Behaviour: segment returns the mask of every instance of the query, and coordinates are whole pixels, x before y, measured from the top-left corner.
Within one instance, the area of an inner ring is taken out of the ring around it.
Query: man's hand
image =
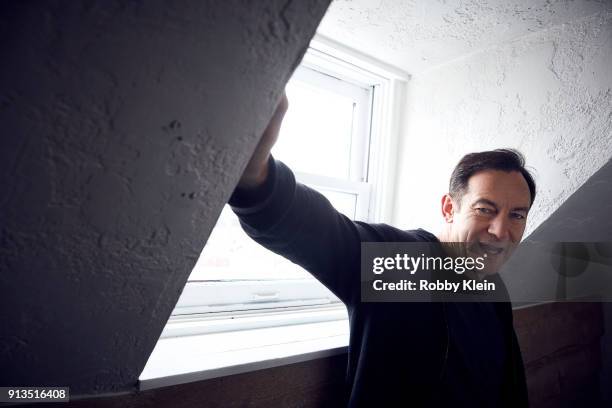
[[[268,172],[268,162],[271,150],[278,138],[283,118],[288,108],[288,101],[285,91],[283,94],[273,115],[258,144],[238,184],[238,188],[247,189],[253,189],[263,184],[267,178]]]

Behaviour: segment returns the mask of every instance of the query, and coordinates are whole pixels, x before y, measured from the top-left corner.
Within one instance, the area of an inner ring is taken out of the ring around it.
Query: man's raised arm
[[[277,139],[283,118],[288,108],[287,98],[284,94],[229,202],[240,221],[243,228],[248,235],[263,246],[303,267],[313,275],[346,303],[357,301],[359,284],[360,241],[365,240],[375,240],[374,229],[364,223],[354,222],[334,209],[328,200],[315,190],[296,182],[293,173],[286,165],[273,159],[270,152]]]

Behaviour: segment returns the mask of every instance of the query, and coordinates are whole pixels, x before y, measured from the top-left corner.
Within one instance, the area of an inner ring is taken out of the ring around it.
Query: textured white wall
[[[608,0],[334,0],[318,29],[320,33],[387,63],[397,66],[414,75],[455,58],[502,43],[535,32],[606,10],[612,12],[612,2]]]
[[[441,225],[440,198],[447,190],[448,179],[455,164],[465,153],[503,147],[519,148],[526,156],[528,165],[535,168],[538,196],[531,212],[528,233],[545,219],[612,156],[612,12],[602,12],[543,30],[454,60],[414,76],[408,86],[408,97],[398,158],[398,180],[393,217],[394,224],[404,228],[424,227],[436,232]]]

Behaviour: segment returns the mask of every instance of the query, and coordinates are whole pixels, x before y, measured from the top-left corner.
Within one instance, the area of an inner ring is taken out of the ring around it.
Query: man
[[[527,214],[535,196],[535,183],[523,166],[523,158],[514,151],[504,150],[472,154],[464,157],[452,174],[449,193],[442,198],[441,212],[446,222],[445,230],[436,236],[424,230],[403,231],[388,225],[352,221],[336,211],[321,194],[296,182],[291,171],[283,164],[270,156],[270,151],[277,138],[283,117],[288,107],[288,99],[284,95],[229,202],[248,235],[267,248],[302,266],[338,296],[347,306],[350,323],[350,338],[347,374],[347,402],[349,406],[418,406],[523,407],[528,405],[522,358],[512,324],[512,312],[508,303],[447,302],[395,303],[362,302],[360,295],[360,260],[361,242],[423,242],[462,243],[471,256],[486,255],[490,261],[487,273],[495,272],[508,257],[523,235]]]

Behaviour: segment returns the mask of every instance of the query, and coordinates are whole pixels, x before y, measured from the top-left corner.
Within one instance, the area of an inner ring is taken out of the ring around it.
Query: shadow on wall
[[[612,406],[612,391],[609,386],[612,382],[612,302],[597,303],[558,303],[535,308],[529,307],[515,312],[516,327],[525,359],[532,403],[551,404],[556,401],[563,406],[578,406],[575,400],[588,398],[601,392],[601,406]],[[609,216],[612,212],[612,161],[609,161],[583,185],[550,217],[544,222],[528,237],[527,241],[538,242],[563,242],[612,243],[612,221]],[[554,288],[559,278],[547,260],[540,268],[514,269],[505,279],[512,297],[513,292],[520,294],[533,292],[532,287],[548,284]],[[572,287],[572,280],[577,278],[566,277],[566,285]],[[532,275],[537,270],[537,276]]]

